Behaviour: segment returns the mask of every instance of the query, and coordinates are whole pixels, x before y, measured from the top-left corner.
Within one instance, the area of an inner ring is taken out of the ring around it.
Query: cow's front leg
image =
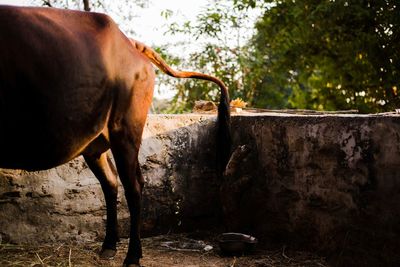
[[[105,237],[100,254],[100,258],[108,259],[114,257],[116,253],[116,245],[118,241],[117,209],[117,201],[118,187],[117,176],[115,168],[111,161],[105,152],[98,157],[91,155],[84,155],[85,160],[92,171],[100,182],[105,198],[107,213],[106,229],[106,233]]]

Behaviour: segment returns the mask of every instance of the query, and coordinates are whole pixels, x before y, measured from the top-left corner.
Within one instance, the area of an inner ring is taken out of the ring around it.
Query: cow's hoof
[[[125,260],[123,264],[123,267],[145,267],[141,265],[140,264],[140,259],[135,259],[131,260]]]
[[[116,250],[114,249],[102,249],[99,255],[101,259],[112,259],[116,254]]]

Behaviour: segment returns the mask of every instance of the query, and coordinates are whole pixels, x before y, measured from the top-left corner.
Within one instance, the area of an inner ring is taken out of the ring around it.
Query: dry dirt
[[[319,267],[328,266],[325,259],[307,252],[289,251],[284,248],[277,250],[257,250],[251,255],[239,257],[224,257],[219,255],[219,251],[217,245],[214,241],[199,241],[190,238],[186,235],[166,235],[142,239],[143,243],[144,255],[142,261],[142,265],[146,267],[262,267],[266,266],[281,267],[285,266],[296,267],[302,266],[309,267]],[[69,243],[48,244],[37,246],[5,244],[0,244],[0,266],[30,266],[34,267],[43,266],[103,266],[112,267],[116,266],[121,267],[127,248],[127,240],[120,241],[118,253],[113,260],[102,260],[97,256],[97,252],[101,246],[101,242]],[[189,243],[210,245],[214,248],[207,252],[201,249],[185,246]]]

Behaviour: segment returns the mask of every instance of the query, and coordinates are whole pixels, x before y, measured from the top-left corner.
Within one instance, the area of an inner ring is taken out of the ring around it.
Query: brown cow
[[[111,148],[125,193],[131,216],[131,227],[129,248],[124,264],[128,266],[137,266],[142,255],[139,228],[141,194],[144,181],[138,163],[138,154],[143,128],[152,98],[155,75],[151,62],[168,74],[177,77],[190,77],[214,81],[221,87],[221,101],[219,107],[218,121],[217,160],[219,159],[219,174],[223,170],[230,152],[229,115],[229,99],[227,89],[221,81],[213,77],[199,73],[174,71],[150,48],[133,40],[129,40],[118,28],[111,18],[103,14],[55,9],[1,6],[0,13],[0,168],[35,170],[48,169],[67,162],[82,154],[90,168],[99,180],[105,196],[107,211],[106,234],[101,253],[101,257],[112,257],[115,253],[118,239],[116,202],[117,196],[117,179],[115,169],[105,153]]]

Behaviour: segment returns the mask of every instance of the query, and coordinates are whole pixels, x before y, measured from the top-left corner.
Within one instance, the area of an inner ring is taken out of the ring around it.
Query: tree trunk
[[[90,11],[90,7],[89,0],[83,0],[84,8],[85,11]]]

